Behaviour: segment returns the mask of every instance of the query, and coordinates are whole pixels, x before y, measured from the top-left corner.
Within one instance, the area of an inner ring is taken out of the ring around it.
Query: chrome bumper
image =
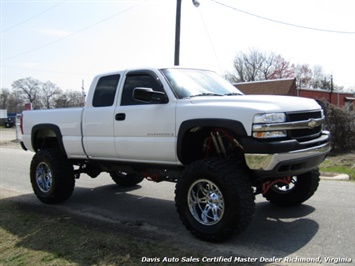
[[[326,155],[330,150],[330,142],[325,143],[325,144],[310,148],[299,150],[291,151],[286,153],[266,154],[250,154],[246,153],[245,158],[247,166],[252,170],[263,171],[273,171],[279,165],[285,162],[284,166],[288,164],[290,165],[294,162],[298,164],[303,161],[314,159],[318,157],[324,159]]]

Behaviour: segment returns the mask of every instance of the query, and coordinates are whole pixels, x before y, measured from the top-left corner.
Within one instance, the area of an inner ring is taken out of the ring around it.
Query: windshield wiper
[[[225,96],[229,96],[240,95],[244,95],[241,93],[234,92],[230,93],[224,94]]]
[[[212,93],[200,93],[202,94],[198,94],[189,96],[190,97],[205,96],[224,96],[222,94]]]

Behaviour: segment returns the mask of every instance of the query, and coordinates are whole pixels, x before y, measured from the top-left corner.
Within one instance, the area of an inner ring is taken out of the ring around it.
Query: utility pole
[[[331,75],[330,78],[330,100],[329,101],[331,105],[332,103],[332,96],[334,88],[333,87],[333,75]]]
[[[181,0],[177,0],[176,12],[176,16],[175,33],[175,49],[174,60],[174,64],[175,66],[179,66],[180,48],[180,36],[181,18]]]
[[[81,86],[82,92],[82,105],[85,106],[85,99],[86,95],[85,94],[84,83],[84,79],[82,79],[82,88]]]
[[[175,35],[175,45],[174,60],[174,64],[175,66],[179,66],[180,50],[180,37],[181,19],[181,6],[182,0],[177,0],[176,13]],[[199,7],[200,3],[196,0],[192,0],[192,2],[195,7]]]

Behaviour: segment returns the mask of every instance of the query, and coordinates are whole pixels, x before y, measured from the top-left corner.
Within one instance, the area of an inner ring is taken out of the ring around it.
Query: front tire
[[[37,152],[33,157],[30,168],[30,178],[33,190],[38,199],[42,202],[48,204],[53,204],[63,202],[71,196],[73,192],[75,184],[74,172],[73,167],[65,156],[56,149],[45,149]]]
[[[283,184],[275,184],[263,195],[267,200],[276,205],[283,206],[295,206],[300,204],[311,198],[316,191],[318,187],[320,179],[320,174],[318,168],[316,168],[311,171],[300,175],[291,177],[291,183],[287,185]]]
[[[246,229],[251,221],[255,207],[253,190],[244,169],[235,161],[218,158],[210,158],[197,161],[188,166],[182,177],[178,181],[176,185],[175,196],[176,207],[181,220],[187,229],[198,238],[206,241],[217,242],[224,240],[229,237],[234,233],[239,233]]]

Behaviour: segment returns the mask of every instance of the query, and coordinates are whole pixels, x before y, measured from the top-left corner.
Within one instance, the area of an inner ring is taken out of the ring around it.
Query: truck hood
[[[216,106],[230,106],[228,107],[237,106],[242,107],[242,106],[263,112],[286,112],[321,109],[315,100],[306,98],[290,96],[266,95],[240,95],[238,96],[199,96],[190,98],[190,102],[193,104],[205,105]]]

